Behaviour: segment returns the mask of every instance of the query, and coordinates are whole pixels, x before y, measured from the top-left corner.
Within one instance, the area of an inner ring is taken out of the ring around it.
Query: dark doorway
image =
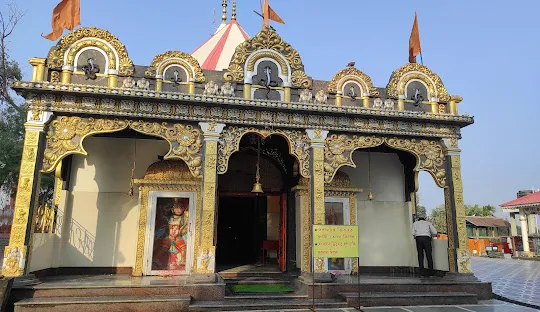
[[[216,262],[218,270],[223,270],[237,266],[248,264],[253,264],[261,260],[261,254],[262,242],[266,239],[267,231],[267,201],[266,196],[253,196],[249,197],[235,196],[233,197],[220,197],[218,209],[217,239]]]

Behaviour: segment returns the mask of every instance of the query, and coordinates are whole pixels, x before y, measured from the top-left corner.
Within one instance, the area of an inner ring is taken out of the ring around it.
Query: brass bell
[[[254,193],[264,193],[262,188],[262,184],[258,182],[256,182],[255,184],[254,182],[253,188],[251,192]]]
[[[374,196],[371,191],[371,189],[368,195],[368,199],[370,200],[373,200]]]

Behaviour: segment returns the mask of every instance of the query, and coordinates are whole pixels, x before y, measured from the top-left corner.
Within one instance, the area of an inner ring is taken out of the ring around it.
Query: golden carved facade
[[[277,135],[285,138],[289,146],[290,155],[294,156],[299,163],[299,172],[304,177],[310,177],[310,155],[308,150],[309,146],[309,139],[305,133],[305,132],[297,130],[257,128],[253,127],[228,127],[221,133],[221,143],[218,148],[218,155],[217,172],[220,174],[224,174],[227,172],[229,159],[231,155],[239,150],[240,146],[240,141],[245,134],[252,133],[256,133],[265,139],[272,135]]]
[[[328,86],[328,92],[333,94],[340,92],[345,84],[350,81],[355,81],[359,83],[362,87],[363,91],[369,96],[378,96],[379,92],[373,84],[371,78],[367,75],[354,67],[349,67],[342,70],[335,74]]]
[[[352,159],[353,152],[358,149],[364,149],[378,146],[385,144],[389,147],[399,150],[405,151],[415,156],[416,160],[415,172],[422,170],[429,172],[435,180],[436,184],[440,187],[444,187],[446,183],[445,157],[442,144],[440,140],[432,139],[413,139],[394,137],[372,136],[364,136],[344,134],[330,134],[326,140],[325,151],[324,169],[326,183],[331,182],[336,171],[341,167],[346,165],[352,167],[356,166]]]
[[[309,88],[311,85],[311,81],[304,71],[304,66],[298,52],[290,44],[286,42],[274,31],[269,29],[261,31],[254,37],[240,44],[236,49],[227,71],[224,75],[225,81],[234,81],[240,83],[244,82],[245,75],[244,68],[250,71],[254,71],[255,62],[262,57],[270,57],[279,64],[284,75],[291,75],[291,82],[294,87],[303,88]]]
[[[418,63],[410,63],[405,65],[404,65],[393,72],[387,87],[387,92],[389,96],[396,98],[405,94],[405,88],[408,82],[413,79],[417,79],[423,81],[428,88],[430,96],[438,98],[438,101],[447,102],[451,99],[439,76],[433,72],[427,67]]]
[[[290,79],[290,86],[301,89],[311,89],[312,81],[307,75],[299,53],[273,30],[263,31],[237,47],[222,81],[216,83],[233,82],[234,86],[243,84],[244,97],[203,94],[204,82],[220,73],[203,72],[199,63],[191,56],[178,50],[158,54],[143,72],[152,87],[138,88],[132,87],[118,88],[116,83],[107,85],[75,84],[58,71],[75,66],[76,56],[81,50],[94,47],[105,53],[109,70],[118,70],[119,76],[133,76],[135,67],[128,55],[126,47],[110,32],[96,28],[80,28],[63,37],[45,59],[50,76],[45,71],[43,59],[32,63],[35,73],[32,82],[15,82],[14,89],[25,97],[28,107],[36,114],[53,111],[57,118],[49,125],[43,162],[43,172],[51,172],[59,168],[63,158],[71,154],[87,155],[83,145],[84,138],[97,134],[117,132],[128,129],[167,140],[171,147],[164,159],[185,161],[181,177],[161,172],[149,172],[140,182],[140,215],[135,273],[142,274],[145,232],[148,194],[152,189],[197,192],[197,213],[193,272],[206,273],[213,272],[216,193],[218,175],[226,173],[230,156],[239,149],[240,140],[246,133],[256,133],[264,138],[277,134],[287,140],[290,154],[299,162],[299,172],[306,187],[296,187],[302,218],[302,272],[311,271],[311,210],[313,205],[315,225],[324,223],[324,196],[348,196],[350,200],[350,223],[356,224],[356,194],[339,175],[335,176],[341,166],[355,166],[351,156],[355,150],[383,145],[410,153],[416,157],[416,172],[422,170],[430,172],[439,187],[445,187],[445,202],[454,203],[458,214],[458,230],[460,245],[465,233],[461,178],[459,172],[459,156],[452,156],[452,190],[448,185],[448,175],[441,139],[449,139],[457,145],[461,128],[473,123],[473,117],[458,115],[456,105],[463,99],[448,94],[439,76],[423,65],[408,64],[393,72],[387,87],[387,95],[395,100],[404,96],[407,82],[420,79],[439,103],[433,103],[434,111],[406,111],[398,102],[398,110],[382,110],[369,108],[369,99],[364,99],[363,106],[337,106],[336,102],[299,103],[291,101],[291,87],[284,87],[284,101],[251,99],[245,72],[255,72],[257,62],[263,58],[275,61],[282,74]],[[31,198],[36,195],[31,186],[39,179],[37,154],[39,131],[27,129],[12,232],[7,264],[13,267],[6,276],[22,275],[24,271],[11,264],[24,262],[26,229],[33,224],[27,222]],[[366,97],[379,97],[379,92],[368,76],[352,66],[340,71],[328,82],[323,83],[320,91],[337,94],[346,82],[353,81],[365,88]],[[177,64],[188,71],[189,92],[164,92],[158,87],[164,68]],[[226,123],[228,127],[214,140],[203,141],[204,135],[194,122]],[[313,129],[314,141],[321,140],[320,145],[309,146],[313,143],[306,134],[305,129]],[[464,264],[453,270],[467,271],[461,249],[458,256]],[[327,130],[334,131],[323,141],[321,132]],[[63,181],[58,179],[56,185],[59,190]]]
[[[116,36],[105,30],[93,27],[88,28],[80,28],[73,31],[63,37],[49,53],[47,59],[47,64],[49,68],[55,69],[59,69],[65,66],[75,66],[75,55],[82,49],[86,47],[96,47],[105,51],[109,61],[109,69],[118,69],[119,74],[128,76],[133,75],[133,62],[129,57],[125,46],[120,42]],[[118,57],[118,64],[116,57]],[[63,57],[67,54],[66,58]]]
[[[181,159],[185,161],[193,175],[196,177],[200,176],[202,159],[201,157],[202,137],[200,130],[188,124],[161,122],[163,123],[141,121],[125,119],[125,120],[87,117],[69,116],[60,116],[51,123],[47,136],[47,143],[44,155],[44,161],[43,172],[52,172],[60,161],[67,156],[73,154],[88,155],[84,149],[83,142],[86,137],[98,134],[116,132],[129,128],[144,134],[162,138],[168,142],[170,146],[169,152],[165,155],[165,159]]]
[[[145,74],[148,77],[156,77],[156,75],[163,76],[164,71],[168,66],[173,65],[178,65],[185,69],[188,74],[188,80],[202,83],[206,81],[206,79],[198,62],[190,55],[184,52],[178,51],[168,51],[154,57],[154,58],[150,66],[146,69]]]

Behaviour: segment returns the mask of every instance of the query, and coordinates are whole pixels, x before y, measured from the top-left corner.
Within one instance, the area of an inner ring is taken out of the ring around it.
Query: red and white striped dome
[[[237,46],[245,41],[249,38],[248,34],[244,31],[233,15],[233,18],[227,23],[222,23],[214,35],[190,54],[199,62],[202,69],[220,71],[224,69],[227,69]]]

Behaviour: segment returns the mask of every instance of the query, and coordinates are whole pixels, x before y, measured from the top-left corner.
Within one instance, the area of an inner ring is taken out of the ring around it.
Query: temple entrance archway
[[[265,139],[254,133],[247,133],[240,141],[239,151],[230,156],[227,173],[219,176],[218,183],[218,198],[216,244],[216,269],[220,271],[246,265],[260,265],[280,267],[281,271],[286,271],[289,260],[295,258],[294,252],[286,252],[295,243],[294,226],[286,226],[294,222],[294,204],[288,204],[293,197],[290,192],[291,187],[297,183],[299,177],[298,170],[298,161],[289,154],[289,145],[286,139],[278,135],[271,135]],[[256,181],[257,161],[259,165],[259,172],[263,193],[257,193],[251,192]],[[266,249],[263,253],[263,245]]]

